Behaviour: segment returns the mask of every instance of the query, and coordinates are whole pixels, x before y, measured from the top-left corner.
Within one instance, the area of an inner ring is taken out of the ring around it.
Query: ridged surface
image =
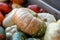
[[[30,11],[26,9],[25,10],[19,9],[15,14],[15,16],[14,14],[15,23],[21,31],[22,31],[28,34],[32,35],[36,33],[38,30],[39,32],[39,28],[40,29],[45,26],[41,26],[43,25],[43,21],[38,18],[34,16],[34,12]]]

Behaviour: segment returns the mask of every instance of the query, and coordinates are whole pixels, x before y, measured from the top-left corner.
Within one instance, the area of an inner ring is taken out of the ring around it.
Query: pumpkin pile
[[[33,4],[35,5],[29,4],[28,4],[27,0],[0,0],[0,40],[60,40],[60,20],[56,21],[56,18],[54,17],[55,16],[49,13],[47,13],[47,11],[45,9],[41,8],[37,5]]]

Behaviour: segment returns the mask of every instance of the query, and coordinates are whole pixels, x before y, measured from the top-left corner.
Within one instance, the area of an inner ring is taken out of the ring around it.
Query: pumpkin
[[[40,7],[37,6],[39,5],[28,5],[28,8],[34,11],[34,12],[39,13],[40,11]]]
[[[46,24],[48,27],[48,23],[49,24],[53,22],[56,22],[56,20],[54,16],[55,15],[53,15],[49,13],[38,13],[38,17],[39,16],[41,20],[43,20]]]
[[[7,3],[0,2],[0,10],[4,15],[9,13],[12,9],[11,8]]]
[[[12,5],[13,10],[15,8],[21,8],[22,6],[18,4],[14,3]]]
[[[26,39],[29,40],[39,40],[41,39],[31,38]]]
[[[13,2],[14,3],[19,4],[23,4],[24,0],[12,0]]]
[[[60,40],[60,24],[58,23],[59,21],[58,22],[52,23],[48,25],[44,38],[44,40]]]
[[[9,40],[13,39],[11,38],[13,34],[17,32],[18,30],[17,31],[17,27],[18,26],[14,25],[10,27],[8,27],[5,29],[6,35],[8,40],[11,39]]]
[[[15,12],[17,9],[13,9],[5,18],[3,21],[3,25],[5,28],[10,26],[14,25],[13,18],[13,16]]]
[[[20,32],[17,32],[13,35],[12,40],[25,40],[26,37],[24,33]]]
[[[4,20],[4,17],[2,13],[0,11],[0,25],[2,25],[2,21]]]
[[[0,40],[6,40],[6,34],[3,28],[0,26]]]
[[[19,9],[15,12],[14,17],[13,19],[15,23],[18,27],[18,29],[26,33],[27,34],[35,36],[40,36],[45,32],[46,26],[44,22],[37,17],[35,12],[27,8],[21,8]]]

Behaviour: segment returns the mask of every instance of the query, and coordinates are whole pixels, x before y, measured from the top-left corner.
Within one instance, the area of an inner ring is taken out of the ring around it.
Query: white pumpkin
[[[40,19],[45,21],[45,22],[48,27],[48,23],[49,24],[53,22],[57,22],[56,21],[55,17],[51,14],[47,13],[38,13],[38,15]]]
[[[7,38],[7,39],[11,39],[12,35],[16,32],[17,32],[17,27],[18,26],[14,25],[10,27],[7,27],[5,30]]]
[[[52,23],[48,25],[45,35],[44,40],[60,40],[60,24],[59,24],[55,22],[56,23]]]
[[[13,20],[13,16],[15,12],[17,9],[18,8],[14,9],[7,15],[3,21],[3,25],[5,28],[13,25],[14,24]]]

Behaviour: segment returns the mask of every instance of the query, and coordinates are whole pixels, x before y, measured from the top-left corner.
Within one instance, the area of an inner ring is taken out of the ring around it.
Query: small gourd
[[[13,35],[12,40],[25,40],[26,37],[24,33],[20,32],[17,32]]]
[[[0,26],[0,40],[6,40],[6,34],[3,28]]]
[[[15,12],[17,9],[18,8],[14,9],[7,15],[3,21],[3,25],[5,28],[10,26],[14,25],[13,18],[13,16]]]
[[[16,29],[18,28],[16,27],[18,26],[14,25],[10,27],[7,27],[5,30],[7,38],[7,39],[11,39],[12,35],[19,30]]]

